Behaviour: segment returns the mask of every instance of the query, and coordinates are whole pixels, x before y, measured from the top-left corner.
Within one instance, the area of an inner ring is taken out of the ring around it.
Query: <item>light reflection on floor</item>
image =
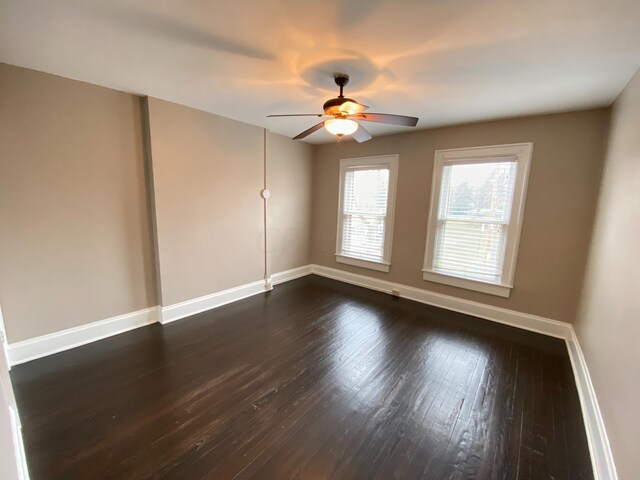
[[[488,419],[460,415],[476,401],[482,401],[479,391],[469,399],[468,386],[472,377],[483,374],[489,362],[488,352],[482,341],[466,334],[434,332],[433,327],[425,328],[424,332],[408,341],[400,362],[395,358],[389,358],[387,347],[392,339],[387,336],[398,336],[398,328],[387,329],[390,320],[374,309],[352,302],[339,307],[343,314],[337,315],[331,327],[335,329],[336,340],[330,353],[333,367],[327,370],[332,377],[332,382],[341,392],[341,403],[335,406],[351,416],[349,423],[353,423],[353,416],[361,417],[363,429],[374,431],[382,427],[401,403],[412,406],[402,414],[403,422],[396,428],[401,431],[416,430],[425,438],[425,445],[449,442],[450,429],[444,428],[452,422],[465,423],[456,426],[466,431],[466,435],[471,435],[478,425],[483,426]],[[444,438],[440,432],[449,432]],[[389,368],[393,363],[397,368]]]

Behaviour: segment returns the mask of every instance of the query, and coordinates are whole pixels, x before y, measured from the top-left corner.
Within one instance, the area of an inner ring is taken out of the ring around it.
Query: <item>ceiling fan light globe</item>
[[[338,136],[346,135],[350,135],[354,133],[358,128],[358,123],[352,120],[346,119],[332,119],[324,121],[324,125],[325,129],[331,133]]]

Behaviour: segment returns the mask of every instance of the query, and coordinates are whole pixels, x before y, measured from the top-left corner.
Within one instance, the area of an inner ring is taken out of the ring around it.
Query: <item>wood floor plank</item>
[[[11,373],[22,421],[31,479],[298,479],[322,478],[341,479],[593,479],[579,401],[563,341],[310,275],[279,286],[269,294],[253,297],[164,326],[153,325],[15,367]]]

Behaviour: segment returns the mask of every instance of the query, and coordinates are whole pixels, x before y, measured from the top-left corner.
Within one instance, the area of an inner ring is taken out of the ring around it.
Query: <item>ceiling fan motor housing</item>
[[[330,115],[337,115],[336,114],[344,116],[348,114],[348,112],[344,112],[340,111],[340,106],[344,103],[349,101],[355,103],[355,100],[349,98],[343,97],[336,97],[326,101],[323,106],[323,111],[324,109],[325,114]]]
[[[354,100],[349,98],[345,98],[343,94],[343,89],[349,82],[349,77],[347,74],[339,73],[334,73],[334,79],[335,83],[340,87],[340,91],[339,96],[334,98],[330,99],[324,103],[323,108],[325,114],[330,115],[342,115],[344,117],[345,113],[340,111],[339,107],[344,103],[348,101],[355,102]]]

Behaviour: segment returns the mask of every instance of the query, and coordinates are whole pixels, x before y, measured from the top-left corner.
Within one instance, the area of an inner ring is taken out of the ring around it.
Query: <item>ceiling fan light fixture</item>
[[[358,123],[352,120],[346,119],[331,119],[325,121],[324,124],[325,129],[331,133],[337,136],[350,135],[354,133],[358,128]]]
[[[338,144],[344,135],[352,135],[355,140],[360,143],[370,140],[372,136],[359,121],[374,122],[395,125],[414,127],[418,124],[418,118],[401,115],[377,113],[364,113],[369,107],[344,96],[344,87],[349,81],[349,76],[341,73],[336,73],[333,78],[340,89],[339,95],[326,101],[323,106],[323,113],[315,114],[284,114],[268,115],[268,117],[329,117],[329,120],[321,121],[295,136],[292,140],[301,140],[323,128],[338,137]]]

